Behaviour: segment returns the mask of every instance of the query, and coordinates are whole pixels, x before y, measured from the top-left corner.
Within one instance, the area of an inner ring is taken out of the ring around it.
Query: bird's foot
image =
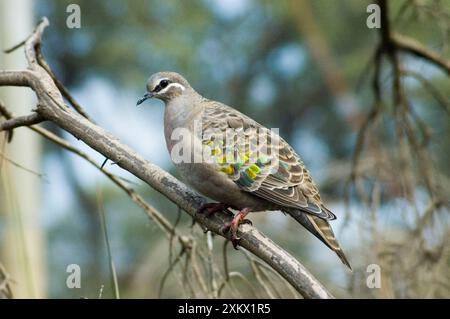
[[[222,232],[225,233],[229,231],[231,232],[231,241],[233,245],[233,246],[236,250],[240,240],[241,239],[237,236],[237,232],[240,224],[248,224],[252,225],[251,221],[245,218],[249,213],[251,210],[251,208],[244,208],[236,214],[231,222],[227,224],[223,227]]]
[[[223,203],[205,203],[198,209],[198,213],[203,214],[207,214],[205,215],[210,216],[217,212],[222,211],[226,213],[231,216],[235,216],[234,215],[230,210],[229,211],[230,205]]]

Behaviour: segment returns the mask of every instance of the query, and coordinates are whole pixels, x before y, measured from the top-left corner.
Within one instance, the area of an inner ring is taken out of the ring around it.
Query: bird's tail
[[[309,231],[322,241],[326,245],[335,252],[343,263],[351,270],[352,270],[349,262],[340,246],[328,221],[319,217],[306,213],[296,209],[291,209],[286,212],[289,214],[296,220],[300,223]]]

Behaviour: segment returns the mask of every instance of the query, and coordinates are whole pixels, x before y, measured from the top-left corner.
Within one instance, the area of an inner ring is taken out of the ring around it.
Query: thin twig
[[[24,45],[28,38],[24,40],[23,40],[17,44],[12,47],[8,49],[3,50],[4,53],[8,54],[16,50]]]
[[[234,271],[229,273],[230,279],[234,277],[237,277],[241,279],[247,286],[252,293],[253,294],[253,298],[257,298],[258,296],[257,290],[256,289],[252,283],[241,273],[236,271]]]
[[[169,275],[177,263],[179,262],[186,251],[182,246],[182,248],[177,256],[174,261],[170,263],[168,268],[167,269],[164,273],[161,280],[158,292],[158,298],[161,298],[164,286],[167,279]]]
[[[434,98],[442,107],[447,114],[450,115],[450,101],[447,96],[443,94],[427,79],[420,73],[410,70],[405,70],[407,71],[403,71],[403,75],[410,76],[418,80],[423,86]]]
[[[294,299],[295,298],[299,298],[300,296],[296,290],[282,277],[281,277],[279,273],[275,272],[272,268],[269,267],[264,263],[256,259],[254,259],[257,265],[262,269],[276,276],[280,281],[284,283],[285,286],[290,292]]]
[[[229,273],[229,269],[227,251],[227,249],[228,243],[231,241],[225,240],[222,249],[223,262],[224,272],[224,280],[219,287],[218,292],[218,297],[220,297],[223,289],[229,282],[230,278]]]
[[[104,237],[107,251],[107,253],[111,275],[111,280],[115,299],[120,299],[120,294],[115,265],[113,260],[112,255],[108,233],[106,220],[103,202],[102,194],[100,190],[98,190],[97,193],[98,208],[100,216],[101,224]]]
[[[242,250],[242,251],[247,258],[249,262],[254,275],[257,281],[270,299],[274,299],[275,297],[271,290],[261,276],[260,270],[257,266],[255,261],[249,254],[246,250]]]
[[[203,292],[209,297],[213,297],[213,295],[209,293],[209,291],[213,292],[213,290],[208,290],[208,287],[204,279],[204,275],[205,271],[203,273],[201,270],[199,264],[197,260],[197,254],[199,253],[198,248],[196,243],[194,242],[192,246],[192,248],[189,252],[190,261],[191,261],[190,265],[194,273],[195,278]]]
[[[214,259],[213,248],[214,243],[213,242],[213,238],[211,232],[208,231],[205,235],[206,237],[208,252],[207,262],[208,266],[208,270],[210,278],[210,288],[212,293],[215,298],[217,297],[217,283],[215,275]]]
[[[274,283],[271,279],[266,273],[266,268],[262,267],[260,262],[259,262],[255,260],[255,265],[260,273],[262,280],[264,280],[269,285],[271,290],[276,294],[276,298],[282,299],[282,295]]]
[[[40,178],[44,178],[44,174],[37,172],[22,165],[4,155],[1,151],[0,153],[0,157],[4,160],[17,167]],[[1,164],[0,166],[1,168]]]
[[[172,263],[173,243],[173,241],[175,234],[175,230],[178,225],[181,218],[181,208],[179,207],[177,207],[177,216],[175,221],[172,227],[172,231],[170,232],[169,241],[169,263]]]
[[[81,115],[92,122],[95,123],[93,120],[84,109],[76,100],[70,93],[69,91],[56,76],[53,71],[47,63],[44,58],[41,51],[39,46],[37,49],[37,57],[39,65],[43,67],[51,77],[57,87],[73,108]]]
[[[38,113],[33,113],[31,114],[10,119],[2,123],[0,123],[0,132],[2,131],[6,131],[23,126],[29,126],[34,125],[40,123],[44,120]]]
[[[415,40],[400,34],[393,33],[391,39],[394,44],[398,49],[408,53],[412,54],[421,58],[435,65],[450,75],[450,60],[443,57],[439,54],[426,48],[422,44]]]
[[[192,265],[191,260],[192,254],[192,250],[187,250],[185,256],[185,262],[182,269],[182,280],[184,287],[188,287],[190,295],[188,295],[188,298],[196,298],[197,295],[190,278],[189,273],[189,266]]]

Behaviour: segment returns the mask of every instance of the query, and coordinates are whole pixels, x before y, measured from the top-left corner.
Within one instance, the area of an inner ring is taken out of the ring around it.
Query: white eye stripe
[[[166,92],[170,87],[177,87],[181,89],[183,92],[185,89],[186,88],[182,85],[178,83],[170,83],[168,86],[158,92],[158,94],[162,94]]]

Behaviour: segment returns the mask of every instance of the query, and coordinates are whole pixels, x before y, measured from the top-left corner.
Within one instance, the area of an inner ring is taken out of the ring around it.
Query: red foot
[[[245,218],[251,210],[251,208],[245,208],[240,211],[240,212],[236,214],[231,222],[223,227],[222,231],[225,233],[228,231],[231,231],[231,241],[233,245],[233,246],[236,250],[240,240],[240,239],[237,235],[238,228],[240,224],[252,224],[251,220],[245,219]]]

